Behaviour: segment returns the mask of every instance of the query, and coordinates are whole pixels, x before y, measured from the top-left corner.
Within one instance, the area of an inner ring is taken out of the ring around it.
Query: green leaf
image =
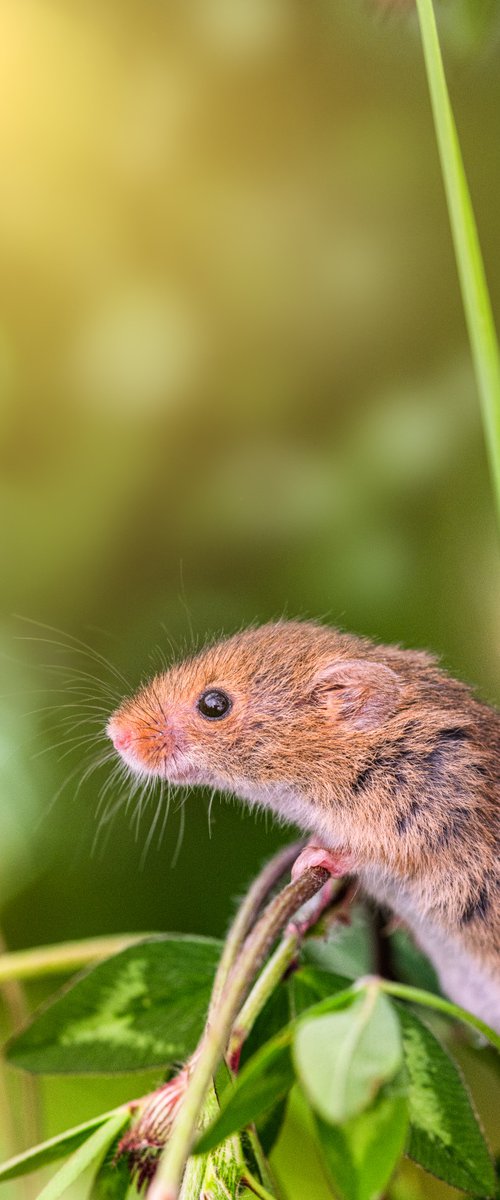
[[[467,1091],[457,1067],[428,1028],[408,1009],[398,1005],[402,1029],[404,1058],[408,1076],[408,1099],[411,1129],[408,1151],[409,1155],[424,1168],[451,1185],[466,1191],[490,1196],[495,1194],[495,1177],[491,1158]]]
[[[98,1165],[104,1156],[109,1146],[114,1140],[117,1134],[130,1119],[130,1114],[124,1110],[114,1114],[87,1139],[65,1163],[61,1169],[55,1174],[39,1195],[38,1200],[57,1200],[92,1163]]]
[[[118,1138],[109,1146],[102,1162],[93,1181],[90,1193],[89,1200],[123,1200],[131,1186],[131,1178],[128,1163],[125,1156],[120,1157],[115,1162],[115,1155],[120,1139]]]
[[[155,937],[129,947],[107,960],[98,964],[65,989],[35,1017],[31,1025],[9,1044],[7,1054],[10,1063],[33,1072],[46,1073],[113,1073],[173,1064],[186,1058],[193,1050],[202,1031],[215,970],[220,952],[220,943],[210,939],[167,935]]]
[[[277,1035],[289,1023],[291,1015],[291,995],[288,981],[278,985],[259,1014],[248,1036],[243,1045],[240,1060],[240,1070],[257,1052],[261,1047]]]
[[[243,1047],[241,1057],[241,1067],[254,1056],[261,1047],[272,1039],[307,1009],[350,986],[350,980],[326,970],[322,970],[311,966],[304,966],[293,972],[291,977],[276,988],[257,1019]]]
[[[221,1142],[231,1134],[242,1129],[260,1115],[267,1112],[278,1101],[284,1098],[294,1082],[294,1075],[289,1046],[289,1034],[285,1031],[255,1054],[242,1070],[235,1083],[223,1093],[221,1100],[221,1111],[215,1122],[203,1132],[195,1147],[195,1153],[205,1153]]]
[[[271,1108],[285,1097],[295,1079],[289,1050],[297,1020],[295,1015],[291,1022],[256,1052],[244,1066],[236,1081],[221,1097],[221,1113],[215,1122],[205,1130],[196,1146],[196,1153],[204,1152],[230,1134],[262,1115],[271,1117]],[[311,1010],[315,1012],[315,1019],[323,1015],[322,1011],[316,1014],[315,1009],[319,1006],[330,1005],[335,1008],[344,1008],[358,998],[345,985],[347,981],[340,977],[305,967],[294,976],[291,1006],[294,1013]]]
[[[105,1113],[84,1123],[65,1131],[30,1149],[10,1159],[0,1166],[0,1182],[9,1180],[37,1170],[71,1153],[90,1137],[94,1130],[101,1126],[107,1121],[109,1114]]]
[[[287,1095],[275,1103],[271,1108],[255,1119],[255,1126],[259,1142],[266,1157],[269,1157],[280,1135],[283,1125],[286,1113],[288,1097]]]
[[[382,1083],[392,1078],[400,1066],[402,1054],[400,1030],[395,1012],[390,1002],[373,987],[369,987],[344,1010],[299,1021],[294,1040],[294,1059],[298,1075],[311,1104],[325,1121],[335,1123],[347,1120],[372,1102]]]
[[[349,914],[349,924],[335,923],[328,929],[327,936],[308,935],[301,950],[301,961],[334,973],[344,975],[350,980],[374,971],[376,966],[374,955],[372,926],[365,905],[354,905]]]
[[[215,1155],[209,1155],[203,1179],[203,1192],[191,1193],[192,1198],[198,1200],[198,1196],[212,1200],[238,1200],[240,1193],[240,1180],[245,1166],[232,1152],[232,1142],[224,1144]]]
[[[295,1078],[289,1048],[292,1036],[292,1024],[287,1024],[244,1063],[235,1083],[226,1089],[220,1097],[221,1111],[214,1123],[205,1130],[196,1146],[196,1153],[205,1152],[222,1141],[225,1137],[262,1117],[265,1138],[275,1139],[278,1135],[284,1110],[279,1111]],[[278,990],[289,993],[286,1006],[280,1001],[266,1006],[267,1014],[259,1036],[274,1028],[290,1009],[295,1017],[315,1004],[344,991],[349,982],[342,977],[310,967],[298,969],[291,980]]]
[[[381,1091],[372,1105],[342,1125],[327,1124],[317,1117],[316,1124],[321,1150],[336,1193],[340,1200],[375,1200],[383,1194],[405,1148],[408,1132],[408,1106],[400,1088],[391,1085]]]
[[[311,1006],[350,987],[351,980],[343,976],[312,966],[304,966],[294,973],[287,985],[290,993],[290,1008],[294,1017],[301,1015]]]
[[[430,962],[418,948],[406,931],[402,929],[396,929],[389,938],[392,967],[396,978],[404,983],[417,986],[430,992],[440,994],[440,988],[436,973]]]

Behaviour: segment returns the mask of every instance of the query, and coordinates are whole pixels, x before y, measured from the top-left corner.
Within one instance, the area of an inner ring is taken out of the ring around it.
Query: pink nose
[[[130,729],[116,724],[112,721],[109,721],[107,728],[107,732],[116,750],[121,751],[127,749],[130,745],[132,741],[132,733]]]

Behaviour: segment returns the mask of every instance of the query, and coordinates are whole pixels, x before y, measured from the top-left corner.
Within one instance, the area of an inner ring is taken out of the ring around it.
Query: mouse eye
[[[209,719],[220,719],[227,715],[232,706],[232,702],[224,691],[216,689],[210,689],[202,693],[197,702],[198,711],[205,717]]]

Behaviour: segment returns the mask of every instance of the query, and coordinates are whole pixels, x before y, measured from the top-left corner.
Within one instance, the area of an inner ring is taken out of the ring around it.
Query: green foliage
[[[497,508],[497,516],[500,517],[500,354],[475,218],[454,117],[450,102],[443,65],[432,0],[417,0],[417,4],[437,141],[446,195],[464,308],[482,411],[484,432]],[[483,17],[488,20],[487,6],[483,3]]]
[[[215,968],[220,954],[220,943],[209,939],[164,935],[134,945],[89,970],[38,1014],[28,1028],[10,1043],[6,1056],[12,1064],[37,1073],[112,1073],[173,1064],[187,1057],[194,1048],[202,1029]]]
[[[255,1118],[254,1124],[259,1142],[266,1157],[270,1155],[279,1138],[286,1115],[288,1095],[283,1098],[279,1100],[268,1110],[260,1116]]]
[[[224,1090],[220,1098],[221,1112],[213,1124],[206,1129],[196,1145],[197,1153],[209,1149],[231,1133],[252,1121],[262,1120],[265,1125],[269,1117],[271,1131],[276,1118],[276,1108],[282,1112],[282,1102],[296,1079],[290,1052],[294,1020],[317,1002],[344,992],[349,985],[349,981],[339,976],[305,966],[296,971],[290,980],[276,991],[261,1015],[260,1029],[267,1032],[267,1040],[259,1040],[254,1054],[244,1064],[235,1082]],[[249,1040],[255,1047],[257,1024]],[[276,1016],[281,1013],[281,1024],[276,1028]]]
[[[393,1078],[401,1063],[402,1052],[400,1032],[397,1018],[389,1001],[374,987],[360,994],[347,1009],[300,1022],[294,1038],[294,1058],[298,1076],[311,1103],[321,1117],[331,1123],[341,1123],[361,1112],[375,1097],[382,1083]]]
[[[124,1110],[108,1117],[104,1123],[90,1135],[86,1141],[74,1152],[64,1165],[52,1178],[40,1194],[39,1200],[58,1200],[90,1166],[95,1166],[96,1171],[109,1148],[114,1141],[117,1134],[129,1119],[128,1111]]]
[[[31,1148],[0,1166],[0,1183],[39,1169],[72,1153],[89,1138],[91,1134],[107,1121],[108,1114],[103,1114],[73,1128],[69,1129],[37,1146]]]
[[[382,1194],[394,1171],[405,1148],[408,1132],[408,1106],[402,1089],[392,1086],[381,1090],[375,1101],[361,1113],[340,1125],[329,1124],[316,1117],[316,1127],[321,1148],[336,1194],[343,1200],[374,1200]]]
[[[209,1197],[213,1200],[228,1200],[228,1197],[237,1197],[239,1190],[239,1183],[245,1171],[245,1162],[239,1138],[234,1137],[225,1141],[211,1154],[207,1158],[202,1183],[202,1189],[198,1194]],[[193,1200],[197,1200],[197,1193],[192,1192]]]
[[[297,1079],[314,1111],[314,1124],[324,1161],[342,1200],[371,1200],[383,1191],[405,1147],[423,1167],[455,1187],[491,1196],[496,1182],[489,1153],[460,1073],[434,1036],[407,1007],[382,994],[375,980],[355,989],[344,978],[306,964],[276,990],[261,1014],[251,1037],[254,1049],[233,1082],[226,1071],[219,1073],[219,1113],[197,1141],[196,1152],[202,1156],[221,1148],[210,1160],[214,1186],[222,1164],[235,1156],[227,1139],[259,1120],[269,1146],[277,1135],[290,1089]],[[103,1045],[107,1050],[106,1069],[118,1071],[153,1061],[169,1062],[192,1051],[202,1026],[211,982],[219,954],[219,945],[199,939],[162,937],[132,946],[95,967],[59,996],[10,1047],[10,1060],[37,1070],[94,1071],[103,1067]],[[105,1159],[94,1181],[93,1200],[117,1200],[123,1194],[125,1177],[123,1165],[118,1173],[106,1151],[127,1119],[126,1111],[100,1116],[8,1162],[0,1171],[1,1180],[37,1169],[64,1155],[72,1155],[47,1187],[44,1200],[55,1200],[89,1164]],[[110,1056],[111,1030],[116,1030]]]
[[[199,1153],[207,1152],[236,1130],[246,1126],[263,1114],[269,1111],[288,1094],[295,1078],[290,1053],[290,1035],[286,1032],[279,1035],[259,1050],[243,1069],[234,1087],[224,1093],[221,1104],[222,1111],[216,1122],[203,1133],[197,1144],[196,1149]]]
[[[290,1007],[290,1014],[292,1018],[297,1017],[315,1004],[349,990],[351,985],[351,980],[341,975],[307,965],[308,956],[305,954],[306,965],[302,966],[292,977],[289,983]]]
[[[391,962],[395,975],[402,982],[425,988],[425,990],[441,994],[436,973],[431,963],[417,947],[407,932],[402,929],[397,929],[392,935],[390,940]]]
[[[392,987],[372,979],[352,985],[344,978],[304,963],[290,980],[281,982],[263,1010],[251,1036],[254,1049],[234,1080],[222,1064],[206,1127],[195,1148],[206,1186],[235,1195],[246,1164],[238,1135],[258,1122],[268,1148],[277,1137],[290,1090],[298,1082],[309,1102],[319,1150],[340,1200],[376,1200],[386,1187],[405,1149],[420,1165],[449,1184],[475,1194],[492,1196],[495,1186],[494,1168],[469,1096],[458,1069],[436,1039],[406,1005],[385,995],[382,989]],[[102,1063],[102,1046],[109,1037],[110,1019],[120,1022],[120,1053],[107,1060],[108,1070],[122,1071],[125,1063],[143,1066],[146,1054],[183,1055],[192,1051],[203,1022],[209,988],[219,954],[219,945],[199,939],[164,937],[138,943],[94,968],[58,997],[11,1046],[11,1059],[31,1063],[35,1069],[94,1070]],[[10,1161],[0,1169],[0,1179],[8,1180],[70,1154],[69,1159],[42,1192],[43,1200],[56,1200],[91,1164],[96,1166],[91,1200],[122,1200],[128,1177],[123,1162],[118,1169],[109,1150],[129,1117],[127,1108],[98,1117]],[[153,1044],[142,1001],[149,996],[157,1041]],[[436,995],[419,991],[420,1003],[436,1004]],[[454,1006],[439,997],[440,1008],[454,1016]]]
[[[274,991],[258,1016],[243,1045],[240,1056],[239,1065],[240,1071],[247,1061],[254,1056],[261,1046],[268,1042],[286,1026],[295,1012],[294,999],[294,987],[296,974],[302,976],[302,969],[293,975],[285,984]]]
[[[349,915],[349,924],[339,925],[333,937],[321,936],[321,927],[318,931],[318,936],[311,937],[304,948],[304,961],[322,969],[352,978],[372,972],[375,968],[373,933],[373,923],[364,905],[354,903]]]
[[[455,1187],[491,1196],[495,1190],[495,1179],[492,1163],[468,1094],[457,1067],[428,1028],[408,1009],[400,1006],[399,1012],[402,1028],[404,1056],[408,1077],[408,1101],[411,1125],[408,1154],[424,1168]]]
[[[89,1200],[123,1200],[130,1188],[130,1175],[127,1162],[124,1157],[115,1158],[118,1142],[109,1145],[104,1158],[92,1182]]]
[[[449,1184],[475,1194],[492,1195],[495,1187],[493,1164],[460,1072],[435,1037],[407,1007],[392,1002],[371,983],[347,1000],[346,981],[308,967],[297,972],[294,991],[304,999],[303,1011],[285,1028],[260,1047],[243,1068],[235,1082],[222,1093],[220,1114],[199,1140],[196,1150],[204,1153],[233,1132],[282,1108],[295,1079],[293,1067],[315,1111],[315,1126],[323,1157],[342,1200],[368,1200],[381,1194],[405,1149],[417,1163]],[[325,991],[327,978],[331,978],[330,1003],[341,1011],[324,1012],[329,1003]],[[308,1030],[308,1043],[302,1042],[304,1028]],[[289,1051],[295,1037],[294,1058]],[[317,1005],[318,992],[322,993],[323,1001]]]

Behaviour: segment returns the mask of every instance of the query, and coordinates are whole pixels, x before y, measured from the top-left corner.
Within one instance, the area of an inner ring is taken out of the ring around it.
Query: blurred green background
[[[4,0],[0,10],[0,500],[2,515],[2,716],[0,736],[0,900],[5,941],[11,948],[121,930],[170,929],[222,934],[237,894],[285,833],[217,799],[208,822],[208,798],[195,792],[169,817],[163,840],[143,852],[156,808],[151,801],[138,826],[131,811],[98,807],[108,768],[83,777],[103,746],[104,714],[125,689],[112,670],[121,671],[132,688],[167,655],[203,636],[281,614],[316,616],[378,638],[431,648],[491,700],[500,699],[499,559],[479,414],[435,145],[415,13],[409,5],[360,0],[49,0]],[[500,312],[499,13],[490,0],[449,0],[440,7],[449,79],[482,240],[494,308]],[[45,1120],[48,1131],[99,1108],[98,1088],[65,1081],[45,1087]],[[399,1186],[398,1199],[431,1194],[431,1184],[412,1178]],[[89,671],[87,702],[104,708],[80,708],[73,671]],[[86,657],[71,639],[80,637],[113,666]],[[55,635],[26,621],[44,622],[64,632]]]

